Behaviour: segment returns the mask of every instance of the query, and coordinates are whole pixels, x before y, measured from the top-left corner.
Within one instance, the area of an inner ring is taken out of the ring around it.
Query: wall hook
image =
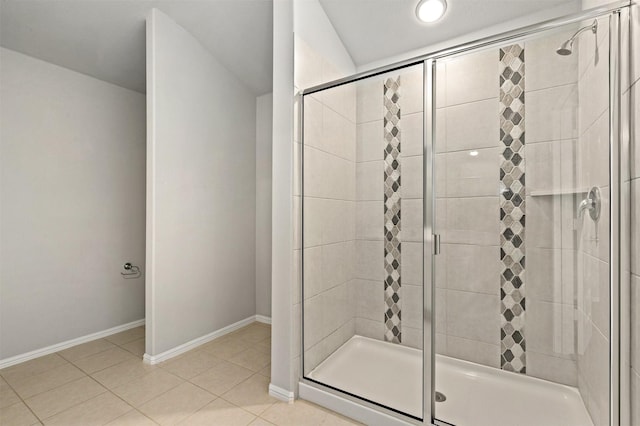
[[[141,276],[141,272],[139,267],[129,262],[128,262],[123,265],[123,269],[129,272],[121,272],[121,275],[126,279],[130,279],[137,278]]]

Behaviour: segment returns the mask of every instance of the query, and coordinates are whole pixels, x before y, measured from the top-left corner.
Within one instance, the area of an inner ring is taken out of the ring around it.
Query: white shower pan
[[[436,403],[436,418],[456,426],[593,426],[592,422],[576,388],[550,382],[436,354],[436,389],[447,397],[445,401]],[[416,417],[422,417],[422,351],[398,345],[359,336],[354,336],[311,372],[308,378]]]

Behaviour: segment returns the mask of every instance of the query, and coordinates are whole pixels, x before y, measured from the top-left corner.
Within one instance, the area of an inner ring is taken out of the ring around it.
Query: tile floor
[[[42,425],[83,426],[106,425],[114,426],[179,425],[189,426],[194,425],[343,425],[358,424],[346,418],[305,401],[297,401],[293,404],[282,403],[268,395],[270,368],[270,326],[259,323],[255,323],[156,366],[145,365],[141,360],[144,349],[144,328],[140,327],[0,370],[0,426]]]

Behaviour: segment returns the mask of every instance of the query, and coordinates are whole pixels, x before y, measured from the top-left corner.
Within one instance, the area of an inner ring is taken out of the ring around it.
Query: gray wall
[[[272,241],[271,230],[271,222],[272,218],[271,209],[272,183],[272,106],[273,98],[271,93],[257,97],[256,104],[256,274],[255,278],[256,284],[256,314],[271,317],[271,245]]]
[[[153,10],[147,25],[147,93],[148,97],[147,196],[147,299],[148,320],[146,352],[150,355],[158,354],[210,333],[255,314],[255,204],[256,200],[255,151],[256,100],[254,96],[189,34],[159,10]]]
[[[1,53],[0,83],[1,175],[0,197],[1,201],[0,360],[144,318],[144,279],[124,280],[120,275],[122,264],[128,261],[143,267],[145,258],[145,96],[141,94],[2,48]]]

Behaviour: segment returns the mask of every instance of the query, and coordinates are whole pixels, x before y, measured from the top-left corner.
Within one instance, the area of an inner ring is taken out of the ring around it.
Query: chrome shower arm
[[[574,43],[573,42],[577,36],[586,31],[591,30],[593,34],[597,34],[598,23],[595,19],[591,26],[586,26],[582,28],[575,32],[569,40],[570,43]]]

